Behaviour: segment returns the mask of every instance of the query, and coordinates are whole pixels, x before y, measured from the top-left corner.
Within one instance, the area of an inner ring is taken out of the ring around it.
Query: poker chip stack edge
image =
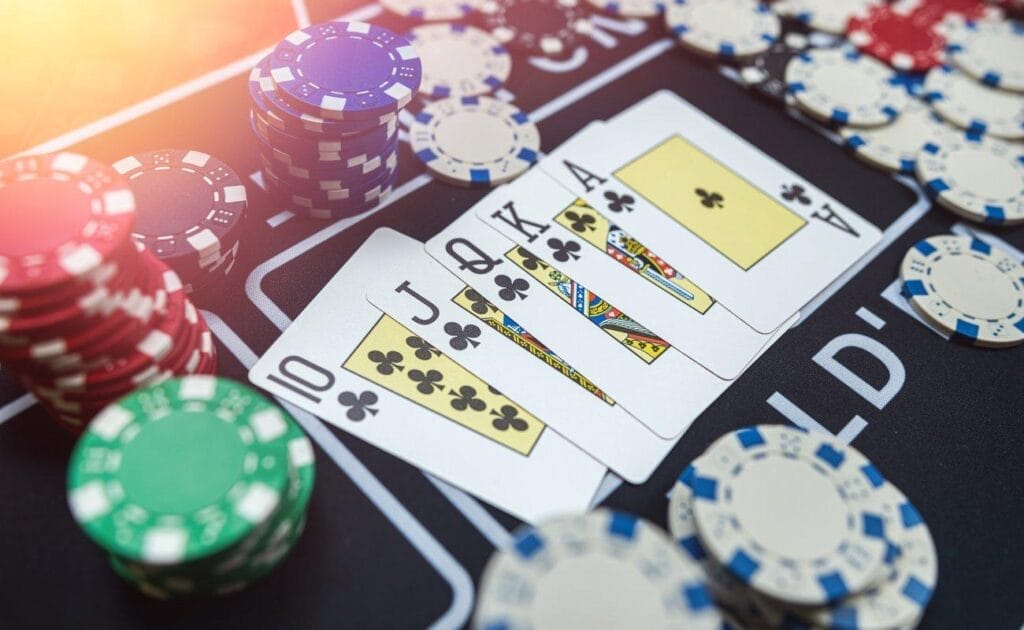
[[[700,565],[717,604],[749,627],[826,628],[913,628],[920,622],[938,581],[938,560],[935,545],[926,523],[914,505],[861,452],[830,437],[780,425],[757,425],[725,433],[683,471],[670,494],[668,527],[680,548]]]
[[[417,95],[422,77],[421,61],[409,41],[384,28],[365,23],[340,21],[323,22],[291,33],[251,70],[249,85],[251,102],[250,123],[260,156],[263,182],[274,199],[298,215],[319,219],[333,219],[354,216],[377,206],[391,191],[398,176],[398,114]]]
[[[67,477],[68,503],[73,517],[92,541],[105,550],[115,571],[143,593],[158,598],[234,593],[264,576],[287,556],[303,532],[315,475],[312,444],[292,417],[249,387],[234,381],[203,375],[176,378],[130,394],[104,410],[81,437],[72,454]]]
[[[65,152],[9,159],[0,163],[0,361],[62,426],[77,434],[97,412],[132,390],[182,374],[213,373],[217,367],[212,335],[201,315],[189,301],[179,277],[132,237],[137,202],[126,180],[112,167],[78,154]]]

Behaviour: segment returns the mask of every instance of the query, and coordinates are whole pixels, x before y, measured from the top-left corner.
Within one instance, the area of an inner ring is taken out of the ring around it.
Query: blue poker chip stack
[[[378,205],[391,191],[398,173],[398,114],[418,93],[422,76],[421,61],[409,41],[384,28],[361,22],[330,21],[293,32],[251,71],[249,88],[252,104],[250,123],[260,154],[262,175],[267,189],[277,201],[298,214],[319,219],[335,219],[358,215]]]

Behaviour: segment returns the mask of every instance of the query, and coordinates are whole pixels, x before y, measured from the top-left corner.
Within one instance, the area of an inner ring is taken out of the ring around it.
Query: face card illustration
[[[572,192],[663,257],[665,262],[682,271],[760,333],[769,333],[821,291],[881,239],[879,229],[674,94],[663,91],[649,97],[602,126],[589,127],[541,161],[541,167]]]
[[[767,342],[768,336],[756,331],[716,301],[700,287],[620,227],[582,201],[541,170],[532,170],[511,184],[498,189],[474,208],[478,218],[502,234],[606,299],[624,309],[675,348],[722,378],[734,379]]]
[[[531,523],[565,512],[585,512],[606,471],[605,467],[549,427],[519,404],[449,357],[451,353],[443,351],[377,309],[365,299],[365,289],[377,281],[381,262],[388,256],[387,237],[371,236],[252,368],[248,376],[253,383],[340,428]]]
[[[536,337],[462,282],[428,255],[420,242],[389,230],[393,243],[388,245],[390,254],[379,274],[379,280],[367,292],[367,298],[376,306],[471,372],[478,375],[558,432],[630,482],[643,484],[676,442],[657,436]]]
[[[675,440],[729,384],[673,348],[665,341],[594,292],[479,221],[472,208],[426,244],[427,252],[487,300],[539,338],[558,356],[584,374],[640,421],[662,438]],[[481,203],[490,203],[486,197]]]

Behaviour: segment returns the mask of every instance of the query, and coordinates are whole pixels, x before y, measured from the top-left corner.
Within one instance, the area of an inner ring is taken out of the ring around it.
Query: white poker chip
[[[941,66],[932,69],[926,76],[924,87],[926,98],[943,118],[961,128],[1010,140],[1024,139],[1024,95],[986,86],[951,66]]]
[[[519,534],[510,550],[494,553],[483,573],[473,626],[477,628],[532,629],[593,628],[676,628],[720,630],[721,618],[702,580],[700,568],[688,560],[667,535],[654,526],[633,516],[600,508],[588,515],[554,520]]]
[[[665,11],[665,0],[588,0],[590,4],[601,10],[613,15],[624,17],[630,17],[645,18],[659,15]]]
[[[522,111],[510,104],[488,97],[453,97],[428,104],[409,127],[409,142],[414,153],[427,167],[433,175],[446,182],[462,186],[495,186],[510,181],[530,168],[538,160],[540,148],[539,130]]]
[[[458,97],[485,94],[496,90],[507,80],[511,72],[512,60],[507,50],[492,35],[475,27],[457,24],[434,24],[414,28],[409,34],[409,38],[420,57],[422,65],[421,93],[436,98]]]
[[[1020,92],[1024,91],[1024,24],[1013,21],[1003,21],[983,22],[968,22],[957,28],[951,29],[948,35],[949,43],[949,53],[955,66],[976,79],[990,86]]]
[[[891,548],[886,560],[884,580],[870,589],[847,599],[837,606],[807,609],[795,609],[790,612],[816,627],[830,628],[871,629],[914,628],[931,599],[938,580],[938,558],[933,539],[927,526],[917,509],[892,484],[886,483],[882,491],[891,497],[887,500],[897,509],[891,517],[886,519],[887,535]]]
[[[773,10],[780,15],[792,18],[806,24],[814,29],[834,34],[844,34],[849,18],[856,13],[864,11],[873,4],[878,4],[878,0],[779,0],[772,5]]]
[[[853,150],[858,158],[871,165],[890,172],[913,174],[918,153],[927,143],[943,144],[946,138],[955,134],[957,130],[949,125],[926,104],[920,101],[912,99],[898,117],[889,125],[867,129],[844,127],[839,131],[845,141],[846,146]]]
[[[768,6],[755,0],[672,0],[665,12],[665,20],[669,29],[676,37],[682,46],[701,55],[728,59],[745,58],[765,52],[778,38],[781,31],[780,20]]]
[[[923,147],[916,160],[916,173],[919,180],[941,205],[974,222],[1001,225],[1014,225],[1024,222],[1024,150],[1020,146],[969,133],[949,136],[944,143],[931,143]]]
[[[716,440],[700,459],[693,476],[694,512],[700,537],[709,553],[738,579],[759,592],[780,601],[798,605],[822,605],[844,599],[869,587],[880,575],[887,548],[883,515],[892,511],[879,490],[886,480],[861,453],[828,437],[778,425],[765,425],[736,430]]]
[[[693,490],[691,486],[695,473],[695,467],[700,465],[700,457],[684,470],[677,480],[670,494],[667,517],[668,528],[678,547],[700,566],[705,580],[712,595],[722,607],[743,612],[745,617],[750,617],[764,625],[771,625],[776,620],[771,610],[763,606],[750,596],[751,591],[731,574],[725,567],[715,561],[706,551],[700,539],[693,513]]]
[[[958,340],[977,346],[996,348],[1011,347],[1024,342],[1024,268],[1018,259],[973,237],[942,235],[921,240],[908,251],[901,265],[902,293],[917,313]]]
[[[906,107],[910,97],[896,79],[894,71],[876,59],[863,55],[851,48],[833,49],[810,49],[792,58],[787,65],[785,76],[787,87],[801,110],[814,118],[827,123],[860,127],[876,127],[889,123]]]
[[[461,19],[473,11],[477,0],[381,0],[381,5],[386,9],[401,16],[428,21],[449,21]]]

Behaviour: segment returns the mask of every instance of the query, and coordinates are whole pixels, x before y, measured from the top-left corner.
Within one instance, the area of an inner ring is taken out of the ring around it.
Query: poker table
[[[668,492],[682,469],[722,433],[753,423],[787,423],[828,432],[858,447],[915,503],[927,521],[939,551],[938,589],[922,623],[923,628],[1017,628],[1024,618],[1020,573],[1024,563],[1019,528],[1024,502],[1024,412],[1020,349],[989,351],[950,342],[920,322],[900,299],[895,283],[903,253],[920,238],[952,231],[976,236],[1021,255],[1024,229],[980,230],[932,204],[914,180],[882,173],[854,159],[827,130],[743,89],[730,69],[684,53],[666,33],[660,20],[597,18],[599,32],[560,62],[517,56],[504,92],[540,126],[543,149],[553,149],[591,121],[606,119],[658,89],[671,90],[882,229],[882,243],[803,309],[799,322],[701,415],[647,483],[637,487],[609,476],[594,502],[665,524]],[[297,417],[316,445],[317,479],[305,534],[281,568],[243,592],[214,599],[159,601],[142,596],[119,578],[71,519],[66,503],[65,468],[75,438],[47,420],[33,399],[0,367],[0,576],[0,623],[3,627],[188,628],[256,627],[462,627],[472,616],[476,585],[492,551],[510,545],[518,520],[308,414]],[[260,56],[254,48],[245,58],[159,101],[44,145],[50,150],[65,148],[111,162],[129,154],[165,147],[190,147],[218,156],[247,178],[249,214],[237,265],[230,276],[193,296],[216,335],[221,375],[245,381],[248,369],[375,229],[387,226],[424,241],[487,194],[485,190],[457,188],[432,179],[403,143],[399,185],[386,203],[363,216],[331,222],[308,221],[282,211],[251,176],[260,166],[248,120],[247,71]],[[346,14],[402,32],[415,24],[373,5],[351,6],[312,2],[306,16],[314,22]],[[277,38],[296,27],[283,18]]]

